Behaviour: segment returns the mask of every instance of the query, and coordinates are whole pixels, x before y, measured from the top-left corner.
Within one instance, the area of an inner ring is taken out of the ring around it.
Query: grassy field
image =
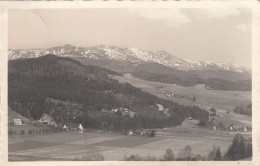
[[[202,84],[190,87],[187,87],[176,85],[156,82],[143,80],[132,76],[131,74],[126,74],[123,76],[118,76],[112,77],[122,82],[127,82],[138,88],[162,98],[176,102],[179,104],[191,106],[199,106],[204,109],[208,110],[212,107],[216,109],[219,116],[217,119],[227,125],[231,123],[237,126],[248,125],[246,126],[251,126],[251,117],[244,115],[235,114],[231,111],[237,106],[243,104],[248,105],[251,101],[251,92],[239,91],[228,91],[210,90],[206,89],[204,85]],[[173,96],[169,97],[165,95],[171,93],[173,94]],[[196,96],[196,101],[189,100]]]
[[[185,121],[182,126],[174,127],[163,129],[156,129],[156,137],[133,136],[112,134],[108,133],[84,132],[86,133],[71,132],[67,132],[48,134],[26,135],[9,135],[9,161],[20,161],[67,160],[72,160],[85,155],[89,152],[94,150],[101,153],[104,156],[105,160],[122,160],[125,156],[129,156],[132,154],[137,154],[144,157],[148,156],[153,156],[157,158],[162,158],[166,148],[171,148],[177,157],[179,151],[187,145],[191,146],[193,155],[199,154],[205,157],[214,146],[219,146],[223,155],[232,141],[234,135],[223,131],[216,131],[200,128],[193,128],[193,124],[189,121]],[[246,137],[250,137],[250,135],[245,135]]]

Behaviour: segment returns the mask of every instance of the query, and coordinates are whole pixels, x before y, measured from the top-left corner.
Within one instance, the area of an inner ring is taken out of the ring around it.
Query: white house
[[[157,108],[159,111],[163,111],[164,110],[164,106],[160,104],[156,104]]]
[[[16,125],[22,125],[22,120],[20,119],[13,119],[13,124]]]
[[[84,129],[82,125],[80,123],[78,127],[79,133],[83,133],[83,129]]]
[[[64,128],[62,129],[67,131],[68,129],[69,128],[65,125],[62,127]]]
[[[247,127],[245,125],[243,128],[244,133],[245,132],[247,132]]]

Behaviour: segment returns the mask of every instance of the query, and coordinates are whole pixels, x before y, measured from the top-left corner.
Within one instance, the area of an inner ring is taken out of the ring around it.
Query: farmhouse
[[[189,120],[193,120],[193,119],[190,115],[188,119]]]
[[[57,127],[57,125],[54,120],[51,116],[47,114],[43,114],[39,121],[41,123],[45,125],[49,125]]]
[[[68,127],[65,125],[64,124],[63,129],[64,131],[68,131]]]
[[[163,111],[164,110],[164,106],[160,104],[156,104],[157,108],[159,111]]]
[[[247,132],[247,127],[245,125],[243,128],[244,133],[245,132]]]
[[[120,107],[118,108],[114,108],[110,111],[116,113],[122,112],[120,113],[122,113],[122,116],[128,116],[132,118],[136,115],[136,112],[132,111],[127,108]]]
[[[79,133],[83,133],[84,128],[83,127],[80,123],[78,127]]]
[[[22,120],[20,119],[13,119],[13,124],[16,125],[22,125]]]

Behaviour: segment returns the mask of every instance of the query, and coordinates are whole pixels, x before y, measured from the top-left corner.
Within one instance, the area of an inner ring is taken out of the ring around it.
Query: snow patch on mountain
[[[238,65],[234,65],[226,63],[219,63],[208,61],[204,62],[198,61],[193,61],[179,58],[164,51],[155,52],[142,50],[137,48],[121,48],[113,46],[105,46],[103,45],[91,47],[76,47],[69,45],[65,45],[65,46],[49,48],[50,49],[42,49],[20,50],[9,50],[8,52],[9,60],[25,58],[35,58],[49,54],[54,54],[58,56],[65,57],[82,57],[87,58],[93,60],[111,60],[121,62],[128,62],[132,64],[156,63],[178,70],[221,70],[239,72],[251,72],[251,70],[247,68]]]

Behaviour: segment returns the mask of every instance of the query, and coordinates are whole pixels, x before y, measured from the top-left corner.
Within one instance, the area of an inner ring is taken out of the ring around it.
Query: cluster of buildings
[[[129,135],[136,136],[153,136],[151,137],[155,136],[155,131],[153,130],[149,130],[137,129],[135,130],[129,130],[127,134]]]
[[[170,116],[169,112],[169,108],[164,108],[164,106],[160,104],[156,104],[155,106],[158,111],[163,113],[168,116]]]
[[[108,110],[102,109],[102,112],[110,113],[115,114],[119,114],[117,115],[121,114],[123,116],[130,116],[128,117],[133,118],[136,114],[137,113],[127,108],[119,107],[118,108],[114,108],[110,110]]]

